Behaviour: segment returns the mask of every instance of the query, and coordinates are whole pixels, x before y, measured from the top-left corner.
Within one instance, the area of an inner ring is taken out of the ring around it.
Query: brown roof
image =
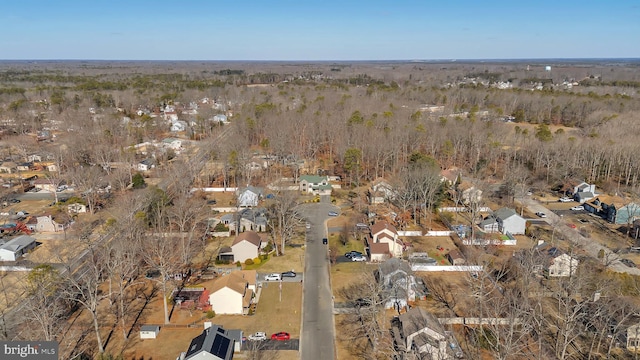
[[[378,222],[374,223],[376,224],[371,225],[370,230],[371,234],[375,235],[385,229],[389,229],[392,233],[397,234],[397,231],[395,227],[385,221],[382,221]]]
[[[244,279],[242,274],[236,271],[237,272],[232,272],[228,275],[218,278],[213,284],[210,293],[214,293],[226,287],[241,294],[244,294],[247,284],[247,280]]]
[[[243,307],[249,307],[251,301],[253,296],[253,290],[251,289],[247,289],[247,291],[244,297],[243,298]]]
[[[448,254],[448,256],[452,259],[464,259],[463,255],[461,254],[459,250],[456,249],[452,249]]]
[[[256,285],[257,281],[257,271],[255,270],[240,270],[239,272],[247,283],[250,285]]]
[[[261,242],[261,237],[256,232],[252,231],[246,231],[237,235],[232,245],[236,245],[242,241],[247,241],[253,244],[257,247],[259,247]]]
[[[370,244],[369,249],[371,254],[389,254],[389,249],[388,244],[384,243],[374,243]]]

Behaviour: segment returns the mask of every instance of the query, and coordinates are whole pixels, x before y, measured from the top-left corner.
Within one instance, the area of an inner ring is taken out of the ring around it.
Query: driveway
[[[628,267],[619,261],[620,257],[609,249],[592,240],[586,238],[580,234],[579,230],[569,227],[567,222],[559,215],[548,209],[538,202],[532,199],[524,198],[521,203],[532,213],[541,212],[545,213],[547,217],[541,220],[545,222],[551,226],[555,226],[557,232],[573,243],[579,246],[590,256],[596,259],[598,258],[598,254],[602,249],[605,255],[604,258],[607,262],[607,268],[614,271],[622,273],[626,273],[634,275],[640,275],[640,269]]]
[[[281,351],[288,350],[299,350],[299,339],[292,339],[285,341],[273,340],[269,339],[262,341],[253,341],[249,340],[243,341],[240,349],[244,351],[249,350],[277,350]]]
[[[305,267],[304,274],[302,327],[300,345],[300,359],[305,360],[330,360],[335,359],[335,333],[333,313],[333,300],[330,282],[329,267],[328,246],[322,243],[322,238],[328,237],[326,223],[329,217],[327,212],[332,211],[340,212],[338,208],[328,203],[322,202],[313,204],[306,204],[300,207],[299,212],[311,226],[307,229],[306,238]]]

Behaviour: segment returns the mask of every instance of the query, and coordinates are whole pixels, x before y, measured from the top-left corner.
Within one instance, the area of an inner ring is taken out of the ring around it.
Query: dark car
[[[370,299],[363,298],[359,298],[353,301],[353,305],[356,307],[364,307],[371,306],[371,304],[372,304]]]
[[[345,257],[351,259],[353,257],[361,257],[364,255],[360,252],[356,251],[350,251],[344,254]]]
[[[323,238],[322,240],[323,244],[326,244],[324,245],[328,244],[328,239],[327,238]]]
[[[292,270],[293,271],[288,271],[281,273],[281,275],[283,278],[286,277],[290,277],[295,278],[297,274]]]
[[[271,335],[271,340],[276,340],[283,341],[290,340],[290,334],[286,332],[279,332]]]
[[[14,199],[10,199],[9,202],[14,203],[20,203],[21,201],[21,200],[13,198]]]
[[[621,259],[620,262],[629,267],[635,268],[636,266],[636,265],[632,260],[628,259]]]

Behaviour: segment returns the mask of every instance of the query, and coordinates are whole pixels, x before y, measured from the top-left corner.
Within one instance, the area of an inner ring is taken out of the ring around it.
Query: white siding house
[[[12,239],[0,246],[0,261],[15,261],[23,255],[32,249],[36,247],[36,239],[25,235],[23,235]]]
[[[262,242],[260,237],[257,232],[251,231],[247,231],[242,233],[237,236],[232,244],[231,248],[234,256],[234,261],[244,263],[248,259],[253,259],[259,256],[259,251]]]

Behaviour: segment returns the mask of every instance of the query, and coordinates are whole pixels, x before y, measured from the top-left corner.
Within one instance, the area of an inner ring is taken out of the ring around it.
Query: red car
[[[286,332],[277,332],[279,333],[272,334],[271,337],[272,340],[276,340],[283,341],[290,340],[290,334]]]
[[[570,226],[568,227],[575,229],[578,227],[574,224],[571,223],[567,225]]]

